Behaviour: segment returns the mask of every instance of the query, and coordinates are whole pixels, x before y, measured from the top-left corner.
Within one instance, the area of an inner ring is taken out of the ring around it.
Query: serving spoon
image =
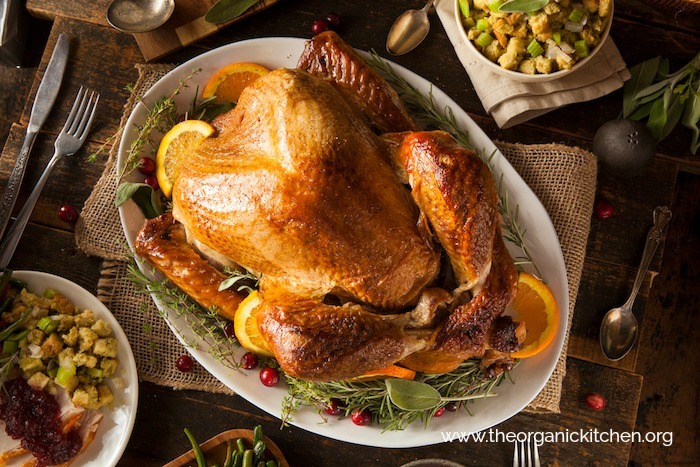
[[[399,16],[392,26],[388,34],[386,44],[386,48],[389,53],[393,55],[402,55],[409,52],[419,45],[426,37],[430,29],[430,22],[428,16],[428,12],[435,0],[428,0],[425,6],[419,10],[408,10]]]
[[[654,225],[649,231],[640,264],[630,296],[622,306],[608,311],[603,319],[600,330],[600,343],[603,352],[608,359],[615,361],[622,359],[632,348],[636,340],[638,332],[638,322],[632,311],[632,307],[640,288],[647,270],[661,239],[663,230],[673,215],[667,206],[656,207],[653,213]]]
[[[174,11],[175,7],[175,0],[113,0],[109,6],[106,14],[109,24],[115,28],[122,31],[132,33],[138,33],[150,31],[157,28],[165,23],[170,17]]]

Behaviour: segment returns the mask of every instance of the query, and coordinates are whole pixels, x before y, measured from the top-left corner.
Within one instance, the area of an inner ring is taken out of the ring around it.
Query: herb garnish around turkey
[[[418,373],[413,381],[392,378],[361,381],[310,382],[286,375],[289,386],[289,394],[283,402],[282,413],[283,424],[289,422],[298,408],[302,405],[314,406],[322,417],[324,409],[332,404],[335,399],[348,417],[355,409],[368,409],[372,414],[374,422],[379,424],[386,431],[402,430],[415,421],[421,420],[426,428],[436,412],[452,402],[458,402],[458,406],[468,410],[466,403],[473,400],[496,396],[493,390],[507,377],[506,372],[493,379],[488,379],[483,373],[478,359],[471,359],[462,363],[457,369],[448,373],[431,375]]]
[[[178,317],[183,318],[186,324],[201,340],[192,339],[187,337],[187,333],[177,327],[169,318],[167,313],[158,308],[159,315],[170,325],[190,348],[204,350],[224,366],[233,369],[238,369],[240,365],[236,358],[236,353],[240,346],[234,336],[227,337],[224,331],[227,322],[213,309],[207,309],[198,304],[166,279],[161,280],[155,279],[156,272],[152,267],[147,275],[136,266],[136,259],[132,257],[127,268],[127,276],[136,288],[137,293],[150,294],[162,303],[166,304],[174,313]]]

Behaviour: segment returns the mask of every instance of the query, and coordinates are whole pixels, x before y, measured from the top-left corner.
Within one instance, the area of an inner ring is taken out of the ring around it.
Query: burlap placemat
[[[118,141],[115,141],[102,176],[83,209],[75,231],[77,247],[87,254],[104,258],[98,290],[98,297],[113,313],[123,327],[135,354],[139,377],[144,380],[178,389],[195,389],[213,392],[232,392],[197,364],[191,373],[178,372],[174,363],[177,357],[187,353],[186,349],[177,341],[149,297],[137,294],[134,287],[127,278],[127,245],[114,201],[116,186],[116,161]],[[564,347],[554,373],[539,396],[528,406],[528,410],[558,413],[562,382],[566,372],[566,354],[568,336],[584,260],[596,185],[596,160],[592,154],[583,150],[556,144],[538,145],[522,145],[497,142],[497,146],[539,198],[550,215],[560,240],[566,265],[569,285],[569,319]],[[139,73],[134,95],[125,106],[122,123],[126,121],[137,101],[171,67],[163,65],[137,65]]]

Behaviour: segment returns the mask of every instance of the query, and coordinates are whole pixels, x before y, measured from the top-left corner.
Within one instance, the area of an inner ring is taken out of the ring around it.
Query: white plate
[[[413,447],[444,442],[442,431],[477,432],[491,427],[518,413],[539,393],[552,373],[564,342],[565,326],[561,326],[553,344],[535,357],[523,361],[512,374],[516,384],[504,383],[498,389],[499,396],[478,401],[470,406],[473,417],[462,411],[456,416],[445,416],[432,420],[427,430],[420,421],[399,432],[384,432],[377,426],[356,426],[348,419],[331,419],[325,424],[311,408],[301,410],[293,417],[292,424],[331,438],[370,446],[391,447]],[[552,290],[560,309],[560,323],[567,323],[568,305],[568,289],[564,262],[557,235],[547,213],[537,198],[485,134],[463,110],[445,94],[423,78],[400,66],[392,63],[394,70],[424,93],[432,92],[437,108],[451,107],[463,130],[468,131],[474,147],[488,154],[496,151],[493,161],[495,179],[503,178],[503,185],[508,192],[513,206],[517,203],[520,209],[519,220],[527,232],[527,247]],[[171,94],[181,79],[200,67],[189,89],[182,92],[175,100],[181,112],[189,107],[196,84],[202,89],[204,84],[218,69],[232,62],[243,61],[257,62],[271,69],[282,67],[294,68],[306,40],[294,38],[263,38],[234,43],[205,53],[176,68],[161,79],[149,90],[130,116],[119,148],[118,165],[123,167],[126,150],[135,136],[135,127],[144,121],[148,109],[158,98]],[[275,416],[280,417],[282,400],[287,393],[286,387],[267,388],[261,385],[256,372],[239,373],[231,371],[203,350],[191,350],[194,357],[218,379],[253,404]],[[128,243],[133,247],[133,241],[144,220],[140,211],[131,200],[120,207],[120,215]],[[182,330],[186,328],[186,324],[163,304],[155,303],[168,313],[170,326]],[[197,338],[193,334],[185,332],[186,339]]]
[[[29,292],[41,295],[46,288],[53,289],[63,295],[81,310],[88,309],[93,311],[96,317],[103,319],[111,326],[113,334],[118,339],[118,353],[119,366],[116,375],[121,378],[124,384],[122,388],[117,389],[108,381],[115,398],[113,408],[102,408],[103,418],[99,426],[94,439],[87,450],[74,459],[73,464],[85,467],[98,467],[115,466],[121,457],[127,445],[134,425],[138,400],[138,379],[134,357],[126,335],[113,315],[96,297],[80,286],[64,278],[42,272],[26,271],[14,271],[12,277],[27,282]],[[0,436],[6,436],[3,431]]]

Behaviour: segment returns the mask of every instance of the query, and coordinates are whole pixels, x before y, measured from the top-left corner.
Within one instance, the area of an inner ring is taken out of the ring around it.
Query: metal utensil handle
[[[51,173],[56,163],[62,158],[58,153],[54,154],[28,198],[17,218],[0,244],[0,269],[5,269],[9,263],[14,253],[28,222],[32,212]]]
[[[660,206],[655,208],[653,214],[654,224],[648,234],[641,261],[630,296],[624,306],[631,307],[640,289],[647,270],[658,246],[661,240],[664,228],[673,216],[669,208],[665,206]]]
[[[23,179],[26,168],[28,156],[32,148],[38,132],[30,132],[28,131],[26,135],[20,152],[7,184],[0,206],[0,236],[2,235],[8,223],[19,194],[19,189]]]

